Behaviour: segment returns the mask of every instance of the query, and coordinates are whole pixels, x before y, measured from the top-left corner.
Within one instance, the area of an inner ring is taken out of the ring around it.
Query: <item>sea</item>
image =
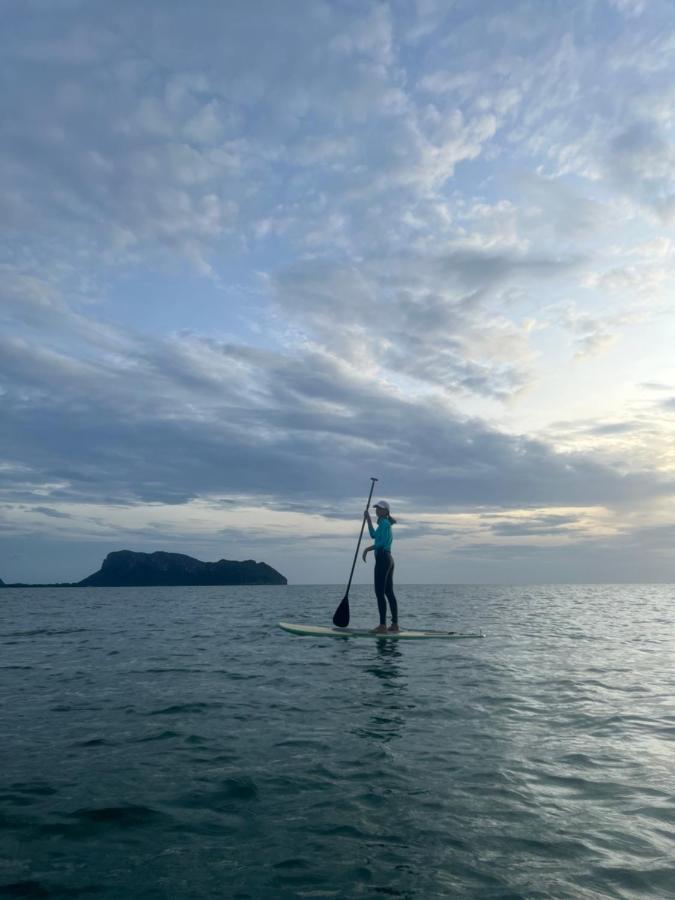
[[[0,591],[0,897],[195,900],[199,898],[475,898],[498,900],[525,898],[675,898],[675,585],[399,586],[400,621],[406,627],[485,632],[481,640],[392,641],[298,637],[280,630],[278,621],[329,625],[345,586],[11,589]],[[353,625],[372,626],[378,621],[372,587],[358,585],[349,591]]]

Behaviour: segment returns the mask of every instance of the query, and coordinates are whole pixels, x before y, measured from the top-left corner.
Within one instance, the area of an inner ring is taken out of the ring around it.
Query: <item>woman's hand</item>
[[[367,558],[367,554],[372,548],[367,547],[369,548],[365,548],[362,554],[362,558],[365,563],[367,561],[366,556]]]

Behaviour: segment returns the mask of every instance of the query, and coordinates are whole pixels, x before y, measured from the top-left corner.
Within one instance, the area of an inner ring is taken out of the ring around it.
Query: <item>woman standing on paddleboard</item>
[[[363,551],[362,558],[366,561],[367,553],[371,550],[375,551],[374,583],[378,606],[380,623],[373,631],[376,633],[399,632],[397,600],[394,593],[393,584],[394,560],[391,554],[391,548],[393,535],[391,526],[397,521],[391,517],[389,503],[385,500],[380,500],[374,506],[377,516],[377,528],[373,527],[371,517],[368,508],[364,513],[368,526],[370,535],[374,540],[374,544]],[[388,630],[386,624],[387,600],[390,608],[392,621]]]

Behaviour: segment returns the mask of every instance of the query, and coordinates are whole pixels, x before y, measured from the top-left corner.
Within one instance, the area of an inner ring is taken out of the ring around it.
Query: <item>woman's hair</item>
[[[392,514],[387,514],[387,517],[391,525],[396,524],[397,520],[390,515]]]

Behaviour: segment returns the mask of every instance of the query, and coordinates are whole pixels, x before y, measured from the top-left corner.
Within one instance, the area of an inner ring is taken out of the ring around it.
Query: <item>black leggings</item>
[[[375,550],[374,584],[380,619],[380,624],[386,624],[387,599],[388,600],[393,624],[398,623],[398,613],[397,602],[393,588],[394,559],[389,551],[381,550]]]

